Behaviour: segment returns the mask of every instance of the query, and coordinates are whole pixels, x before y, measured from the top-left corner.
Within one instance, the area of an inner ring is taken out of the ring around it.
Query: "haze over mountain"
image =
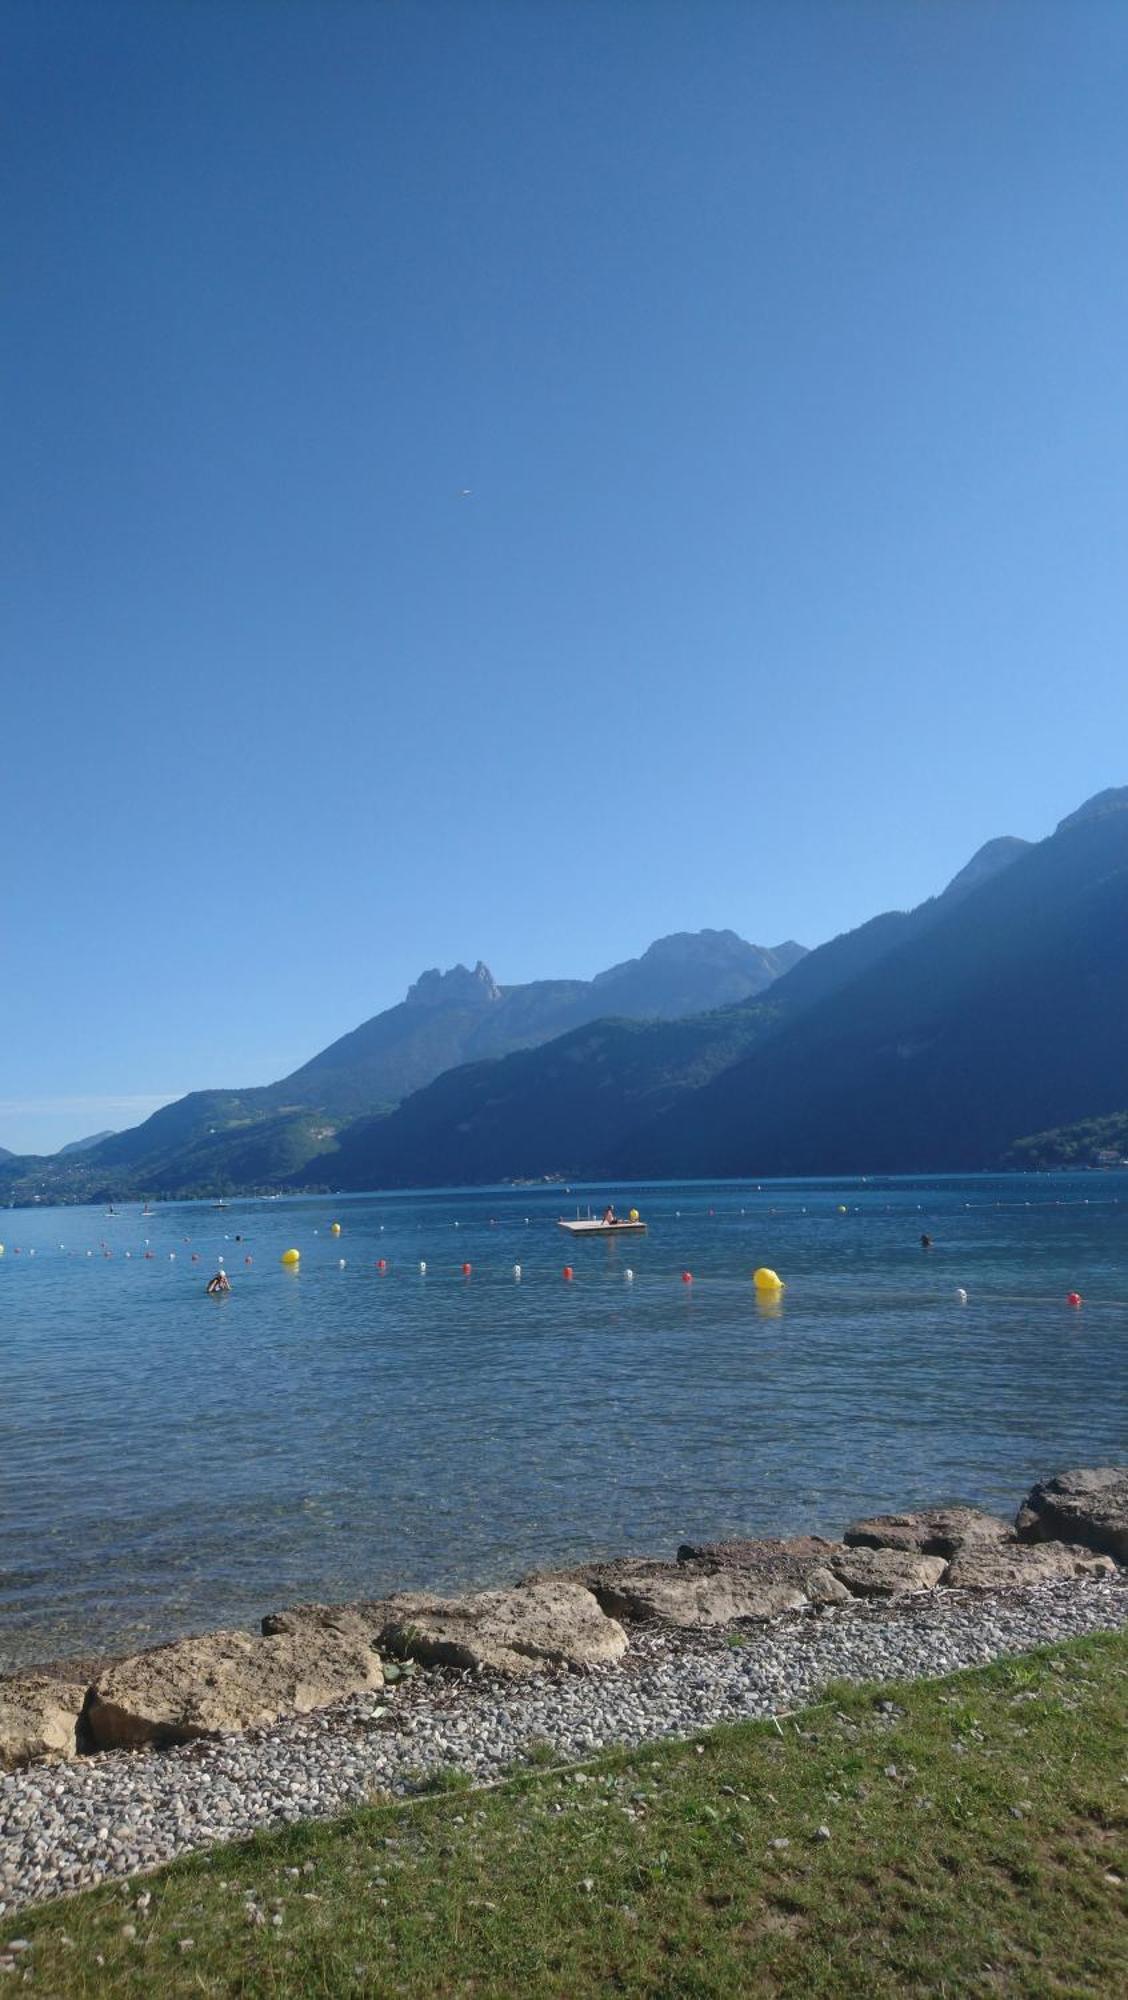
[[[125,1185],[169,1192],[271,1183],[299,1172],[309,1161],[335,1145],[339,1129],[360,1115],[386,1111],[440,1074],[467,1061],[535,1045],[608,1013],[639,1019],[663,1019],[755,996],[803,958],[804,948],[791,941],[770,949],[748,943],[731,930],[708,930],[660,938],[641,957],[620,962],[591,980],[544,980],[503,988],[484,964],[423,972],[400,1003],[371,1018],[275,1084],[240,1090],[200,1090],[159,1109],[138,1128],[65,1147],[53,1167],[37,1162],[22,1170],[46,1190]],[[21,1176],[9,1166],[4,1177],[9,1184]]]
[[[1028,1135],[1102,1125],[1128,1103],[1128,787],[1098,794],[1042,841],[990,840],[938,895],[907,912],[887,912],[809,953],[791,945],[767,953],[724,931],[676,936],[592,981],[547,981],[502,989],[484,966],[423,974],[403,1002],[354,1030],[278,1084],[248,1092],[197,1092],[70,1160],[0,1162],[0,1189],[13,1198],[323,1186],[351,1189],[560,1176],[602,1178],[942,1170],[996,1166]],[[722,1004],[670,1017],[705,992]]]
[[[54,1158],[61,1158],[89,1151],[106,1140],[116,1135],[110,1128],[71,1142],[57,1149]]]
[[[1023,1133],[1110,1111],[1128,1102],[1128,1051],[1122,1031],[1128,1005],[1128,790],[1099,796],[1040,843],[991,841],[939,895],[909,913],[887,913],[811,952],[760,999],[696,1021],[633,1028],[604,1022],[531,1053],[445,1075],[385,1120],[355,1125],[343,1136],[334,1174],[345,1187],[552,1173],[597,1177],[772,1174],[960,1168],[993,1165]]]

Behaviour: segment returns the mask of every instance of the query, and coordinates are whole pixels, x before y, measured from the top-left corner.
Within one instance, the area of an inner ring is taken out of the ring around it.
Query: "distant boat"
[[[212,1203],[212,1209],[225,1210],[228,1205],[222,1198]]]
[[[585,1218],[566,1219],[560,1218],[557,1226],[574,1236],[610,1235],[615,1234],[647,1234],[647,1224],[639,1219],[608,1220],[589,1216]]]

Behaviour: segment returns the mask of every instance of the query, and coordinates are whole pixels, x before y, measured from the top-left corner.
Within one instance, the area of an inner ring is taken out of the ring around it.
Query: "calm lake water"
[[[89,1648],[128,1646],[204,1626],[252,1621],[289,1601],[496,1582],[535,1566],[599,1552],[674,1552],[680,1538],[841,1528],[855,1513],[932,1501],[965,1499],[1010,1513],[1036,1475],[1124,1457],[1128,1436],[1128,1175],[678,1185],[610,1190],[622,1212],[635,1200],[651,1226],[648,1238],[570,1242],[554,1223],[580,1200],[601,1209],[607,1190],[506,1190],[175,1205],[108,1218],[98,1209],[0,1212],[0,1667]],[[788,1281],[780,1307],[759,1304],[749,1274],[765,1263]],[[215,1301],[203,1289],[222,1255],[233,1293]],[[278,1262],[290,1244],[303,1253],[297,1276]]]

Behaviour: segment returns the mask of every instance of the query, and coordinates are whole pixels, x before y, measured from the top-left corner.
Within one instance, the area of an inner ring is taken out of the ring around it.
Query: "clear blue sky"
[[[484,956],[501,980],[592,972],[676,927],[731,926],[757,941],[818,941],[882,908],[920,901],[994,833],[1040,836],[1092,791],[1128,779],[1125,340],[1128,327],[1128,9],[1102,0],[399,0],[9,0],[3,11],[5,682],[0,708],[4,969],[0,1002],[0,1144],[47,1149],[196,1085],[265,1082],[398,996],[422,967]]]

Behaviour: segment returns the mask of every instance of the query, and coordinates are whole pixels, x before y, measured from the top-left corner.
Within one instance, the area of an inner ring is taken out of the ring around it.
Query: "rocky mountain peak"
[[[425,971],[409,989],[404,1004],[423,1008],[456,1007],[487,1007],[502,997],[501,991],[488,967],[480,959],[473,970],[460,963],[444,972],[435,967]]]
[[[1010,865],[1029,849],[1032,843],[1014,836],[1000,836],[986,842],[951,880],[942,893],[942,897],[954,899],[966,894]]]
[[[1077,824],[1128,809],[1128,787],[1109,787],[1096,794],[1072,813],[1061,820],[1056,829],[1058,833]]]

